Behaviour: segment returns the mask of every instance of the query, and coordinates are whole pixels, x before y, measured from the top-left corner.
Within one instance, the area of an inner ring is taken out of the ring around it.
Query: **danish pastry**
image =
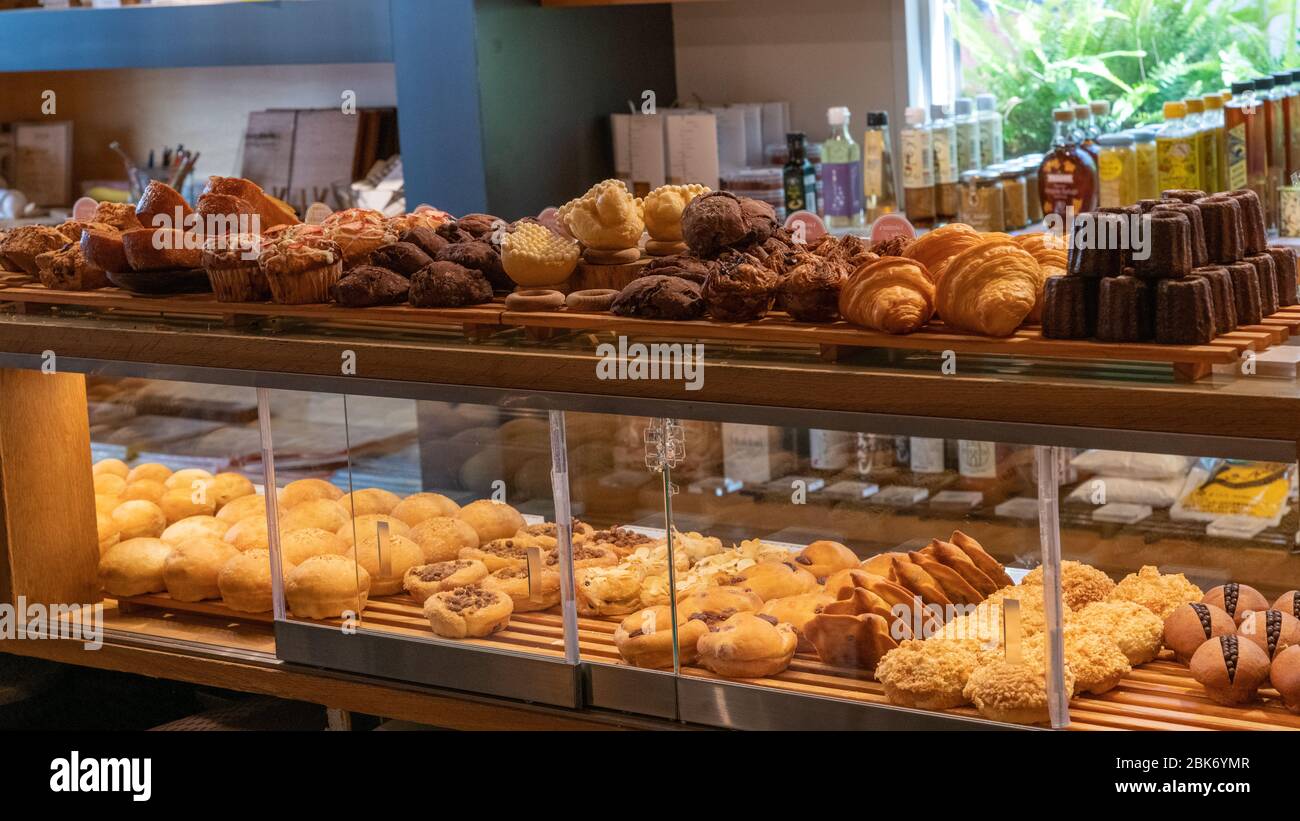
[[[673,631],[672,627],[673,611],[669,606],[660,605],[642,609],[625,617],[615,629],[614,640],[621,657],[635,667],[651,669],[673,668]],[[684,666],[696,664],[698,657],[697,645],[700,637],[708,632],[708,623],[703,619],[687,617],[679,608],[676,615],[680,662]]]
[[[476,560],[463,560],[459,559],[415,566],[408,569],[403,576],[403,586],[406,592],[419,602],[423,602],[436,593],[479,582],[489,575],[487,568],[483,563]]]
[[[1005,586],[1013,584],[1012,579],[1006,574],[1004,566],[985,550],[979,542],[972,537],[958,530],[953,532],[949,540],[953,544],[966,553],[979,569],[1000,585]]]
[[[1041,289],[1038,264],[1032,256],[1009,238],[993,238],[984,240],[950,259],[945,272],[937,286],[937,311],[946,323],[956,328],[992,336],[1009,336],[1022,323],[1036,304]]]
[[[541,546],[531,538],[511,536],[513,537],[492,540],[475,547],[466,547],[459,550],[458,557],[462,559],[473,559],[483,562],[491,572],[507,567],[527,565],[529,548]]]
[[[817,578],[806,569],[790,561],[784,562],[762,562],[746,569],[731,577],[715,577],[714,581],[718,584],[735,586],[752,591],[765,601],[814,591],[818,586]]]
[[[502,593],[471,585],[437,593],[430,597],[425,603],[423,611],[435,634],[449,638],[483,637],[504,629],[508,624],[513,607],[510,597]]]
[[[933,557],[956,572],[980,594],[982,598],[995,592],[1000,586],[978,568],[965,552],[948,542],[935,538],[922,552]]]
[[[550,569],[544,569],[539,573],[532,573],[526,566],[508,566],[492,572],[480,582],[484,589],[503,593],[511,598],[515,612],[527,612],[547,609],[560,603],[560,578],[557,571]]]
[[[839,299],[839,313],[849,322],[871,329],[893,334],[914,333],[927,323],[935,312],[936,290],[925,268],[916,262],[899,257],[883,257],[857,268],[842,287]]]
[[[580,614],[588,616],[626,615],[642,608],[641,591],[644,574],[640,569],[623,565],[612,567],[587,567],[575,571],[575,586],[577,605]]]
[[[710,626],[709,631],[700,637],[697,644],[699,663],[718,675],[739,678],[753,678],[774,675],[789,666],[799,641],[791,624],[777,623],[774,617],[742,612],[733,615],[720,624]]]
[[[909,555],[911,561],[929,574],[936,580],[946,596],[955,604],[978,604],[984,600],[985,596],[969,583],[960,573],[936,559],[914,550]]]

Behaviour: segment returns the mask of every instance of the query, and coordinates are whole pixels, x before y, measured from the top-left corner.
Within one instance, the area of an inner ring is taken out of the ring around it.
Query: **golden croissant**
[[[848,321],[871,329],[893,334],[912,333],[926,324],[934,314],[936,290],[923,265],[901,257],[883,257],[858,267],[842,287],[839,299],[839,313]]]
[[[932,274],[936,271],[943,262],[979,241],[982,235],[965,223],[950,223],[926,233],[915,239],[905,247],[901,255],[920,263]]]
[[[957,242],[958,248],[952,255],[945,258],[932,269],[930,269],[931,278],[937,286],[942,280],[947,271],[949,264],[956,256],[981,242],[995,238],[1011,239],[1010,235],[999,232],[977,232],[973,238],[963,234]]]
[[[1034,307],[1026,317],[1027,322],[1040,322],[1043,308],[1043,297],[1047,280],[1052,277],[1066,275],[1067,257],[1065,238],[1041,232],[1021,235],[1014,237],[1015,242],[1034,257],[1039,267],[1039,278],[1037,296]]]
[[[945,323],[955,328],[993,336],[1009,336],[1027,318],[1038,300],[1040,281],[1039,267],[1033,256],[1009,237],[995,237],[984,240],[949,260],[937,288],[937,308]]]

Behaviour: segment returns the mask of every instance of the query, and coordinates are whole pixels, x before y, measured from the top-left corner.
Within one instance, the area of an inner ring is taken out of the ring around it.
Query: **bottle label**
[[[1105,207],[1115,207],[1128,204],[1122,201],[1124,193],[1122,190],[1124,165],[1122,157],[1118,153],[1103,151],[1099,157],[1098,170],[1100,185],[1100,206]]]
[[[816,211],[816,199],[815,176],[810,172],[805,174],[803,169],[793,168],[786,171],[784,175],[785,201],[787,213],[792,213],[799,210]]]
[[[958,166],[959,172],[976,169],[981,166],[979,133],[978,123],[962,123],[957,126],[957,142]]]
[[[863,142],[863,191],[865,197],[878,197],[883,195],[884,191],[883,181],[884,165],[884,132],[875,130],[869,130],[864,133]]]
[[[1247,151],[1246,126],[1243,122],[1227,130],[1226,135],[1227,143],[1226,154],[1228,166],[1228,187],[1233,190],[1247,187]]]
[[[1200,186],[1198,147],[1195,137],[1157,137],[1158,186],[1162,189],[1194,189]]]
[[[822,162],[824,213],[832,217],[854,217],[863,211],[862,199],[861,164],[857,162],[837,163]]]
[[[1208,191],[1214,191],[1218,184],[1218,156],[1216,132],[1212,130],[1207,130],[1200,133],[1199,138],[1200,165],[1201,171],[1200,177],[1201,181],[1201,187]]]
[[[976,478],[996,478],[997,474],[996,465],[996,445],[992,442],[967,440],[958,440],[959,473],[965,477]]]
[[[980,146],[980,161],[982,166],[986,167],[995,163],[995,123],[993,118],[979,120]]]
[[[903,174],[903,183],[905,188],[925,188],[934,186],[934,162],[931,136],[929,132],[918,129],[905,129],[901,135]]]
[[[955,135],[955,129],[938,129],[933,132],[934,177],[937,184],[948,184],[957,182],[958,173],[957,150]]]

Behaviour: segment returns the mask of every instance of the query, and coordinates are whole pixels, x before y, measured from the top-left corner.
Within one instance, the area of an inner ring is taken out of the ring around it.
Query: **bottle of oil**
[[[997,110],[997,101],[995,95],[987,93],[977,95],[976,102],[980,132],[980,147],[981,165],[985,167],[1004,162],[1003,125],[1002,117]]]
[[[1231,84],[1231,97],[1224,108],[1226,143],[1227,190],[1246,188],[1254,190],[1262,203],[1267,201],[1268,183],[1266,135],[1263,110],[1255,96],[1254,87],[1252,81],[1239,81]]]
[[[864,223],[864,213],[862,201],[862,159],[860,146],[853,141],[849,129],[850,113],[848,107],[831,107],[827,113],[830,134],[822,145],[823,209],[827,228],[843,228],[862,227]]]
[[[931,106],[932,121],[930,127],[934,160],[936,216],[941,223],[956,218],[959,195],[956,124],[949,116],[949,108],[944,105],[936,104]]]
[[[936,199],[932,134],[926,122],[926,110],[919,107],[908,107],[905,111],[905,127],[900,133],[904,196],[904,212],[913,225],[924,227],[933,225],[936,214]]]
[[[1201,188],[1209,193],[1215,193],[1218,176],[1218,151],[1214,126],[1205,117],[1205,107],[1203,99],[1198,96],[1184,100],[1188,111],[1187,123],[1197,134],[1199,153],[1199,175],[1201,182]]]
[[[787,133],[788,159],[783,170],[786,214],[791,214],[801,210],[817,213],[816,179],[814,167],[807,157],[806,146],[806,135],[802,132]]]
[[[1054,130],[1051,150],[1044,156],[1038,175],[1039,195],[1044,215],[1056,213],[1063,221],[1071,217],[1067,210],[1075,214],[1097,208],[1097,167],[1092,155],[1077,144],[1073,139],[1074,113],[1070,107],[1053,111]],[[1067,221],[1064,227],[1067,231],[1070,226]]]
[[[1202,179],[1206,191],[1211,193],[1228,191],[1226,156],[1226,133],[1223,108],[1224,101],[1220,93],[1206,94],[1202,99],[1205,110],[1202,116],[1203,123],[1212,130],[1215,156],[1215,175],[1213,184],[1207,179]]]
[[[1200,189],[1200,148],[1197,132],[1186,122],[1187,106],[1181,101],[1166,101],[1163,106],[1164,124],[1159,131],[1156,139],[1158,170],[1158,182],[1161,190],[1174,189]]]
[[[881,215],[893,213],[898,210],[892,152],[887,113],[883,111],[867,112],[863,143],[863,191],[867,222],[872,223]]]

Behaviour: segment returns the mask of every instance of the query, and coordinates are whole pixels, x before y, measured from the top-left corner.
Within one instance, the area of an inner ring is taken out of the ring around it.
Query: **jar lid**
[[[1203,113],[1205,108],[1203,100],[1198,97],[1189,97],[1183,101],[1189,113]]]
[[[1146,143],[1155,141],[1155,135],[1152,131],[1140,128],[1122,132],[1127,134],[1133,139],[1135,143]]]
[[[1274,72],[1271,76],[1276,86],[1277,85],[1286,85],[1293,81],[1293,71],[1284,71],[1282,72]]]
[[[1163,116],[1167,119],[1176,118],[1184,118],[1187,114],[1187,105],[1181,101],[1167,101],[1163,104],[1162,111]]]
[[[923,125],[926,121],[926,113],[924,108],[918,107],[907,107],[905,110],[905,122],[910,125]]]
[[[974,101],[968,97],[961,97],[956,99],[954,109],[956,116],[963,116],[970,115],[974,109]]]
[[[1253,82],[1249,81],[1237,81],[1231,83],[1230,90],[1233,95],[1243,94],[1248,91],[1254,88]]]
[[[1000,165],[997,169],[1001,178],[1006,179],[1014,179],[1023,175],[1024,169],[1017,163],[1008,162]]]
[[[959,182],[966,183],[972,182],[976,183],[997,181],[1000,177],[999,173],[991,171],[988,169],[980,169],[963,172],[959,177]]]
[[[866,125],[869,127],[884,127],[888,125],[888,116],[886,111],[871,111],[866,113]]]
[[[1072,108],[1061,108],[1053,110],[1053,120],[1057,122],[1072,122],[1074,119],[1074,112]]]
[[[1274,86],[1274,82],[1272,77],[1261,77],[1254,80],[1252,85],[1256,91],[1265,90],[1271,90]]]
[[[1097,143],[1104,147],[1123,147],[1132,146],[1135,141],[1132,135],[1122,133],[1101,134],[1097,139]]]
[[[976,104],[979,111],[984,112],[991,112],[995,110],[996,106],[996,96],[991,93],[981,93],[976,96]]]
[[[1090,102],[1090,109],[1094,115],[1104,116],[1108,114],[1110,110],[1110,102],[1105,100],[1096,100]]]

